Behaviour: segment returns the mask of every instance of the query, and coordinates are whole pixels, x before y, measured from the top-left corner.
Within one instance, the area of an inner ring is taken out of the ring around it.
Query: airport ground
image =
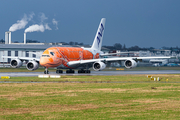
[[[180,67],[137,67],[130,69],[128,69],[124,67],[107,67],[102,71],[144,71],[149,70],[147,71],[156,70],[180,70]],[[42,72],[42,74],[45,69],[41,67],[39,69],[32,71],[27,70],[25,67],[21,68],[15,68],[7,67],[9,68],[0,67],[0,72]],[[47,69],[51,72],[55,72],[57,70],[53,68],[51,68]],[[65,72],[67,70],[63,70],[65,74]],[[93,71],[92,67],[90,70]]]
[[[180,74],[155,74],[151,77],[159,77],[161,81],[155,81],[151,80],[145,75],[138,75],[94,76],[61,76],[61,78],[56,79],[50,78],[26,77],[12,77],[9,79],[1,79],[0,88],[0,119],[19,119],[79,119],[146,119],[180,119],[180,99],[179,95],[180,87]]]
[[[94,76],[98,75],[102,76],[107,75],[111,76],[112,75],[130,75],[134,74],[135,75],[140,74],[144,74],[148,75],[153,74],[180,74],[180,68],[178,67],[138,67],[133,69],[117,68],[106,68],[105,70],[101,71],[95,71],[91,69],[91,73],[85,73],[79,74],[77,70],[75,70],[75,73],[69,73],[68,75],[64,69],[63,74],[58,74],[56,73],[56,69],[47,69],[49,70],[49,74],[47,75],[58,75],[65,76],[63,75],[74,76],[88,76],[86,75]],[[21,77],[19,76],[23,77],[24,76],[29,77],[41,75],[44,75],[43,71],[45,70],[42,68],[39,69],[34,71],[30,71],[25,68],[14,69],[12,68],[0,68],[0,76]]]

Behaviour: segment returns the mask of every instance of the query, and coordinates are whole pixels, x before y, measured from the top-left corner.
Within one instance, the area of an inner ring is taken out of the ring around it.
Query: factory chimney
[[[9,40],[9,37],[8,39],[9,35],[9,32],[5,32],[5,44],[8,44]]]
[[[26,31],[24,34],[24,44],[26,44]]]
[[[5,44],[11,44],[11,31],[7,31],[6,33],[5,31]]]
[[[11,44],[11,31],[9,31],[9,44]]]

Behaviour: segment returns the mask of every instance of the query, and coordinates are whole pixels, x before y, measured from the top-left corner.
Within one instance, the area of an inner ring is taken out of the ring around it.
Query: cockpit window
[[[50,52],[51,55],[54,56],[54,52]]]
[[[42,57],[51,57],[48,55],[42,55]]]

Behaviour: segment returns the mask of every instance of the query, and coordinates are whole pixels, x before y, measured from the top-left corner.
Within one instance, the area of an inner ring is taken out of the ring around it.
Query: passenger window
[[[51,55],[54,56],[54,52],[50,52]]]
[[[42,57],[51,57],[48,55],[42,55]]]

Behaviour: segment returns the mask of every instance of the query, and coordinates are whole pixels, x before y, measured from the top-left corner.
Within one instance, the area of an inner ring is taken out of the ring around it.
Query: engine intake
[[[130,60],[126,60],[124,63],[125,67],[128,68],[133,68],[137,66],[137,62],[131,59]]]
[[[10,64],[12,68],[18,68],[22,66],[23,62],[19,59],[15,59],[11,60]]]
[[[96,62],[93,64],[93,68],[95,71],[99,71],[102,70],[106,68],[106,64],[102,62]]]
[[[27,69],[32,71],[38,69],[39,68],[39,64],[35,61],[29,61],[26,66]]]

